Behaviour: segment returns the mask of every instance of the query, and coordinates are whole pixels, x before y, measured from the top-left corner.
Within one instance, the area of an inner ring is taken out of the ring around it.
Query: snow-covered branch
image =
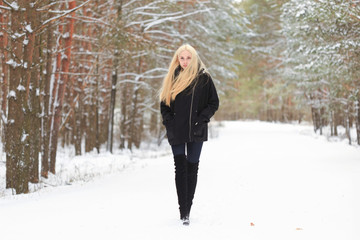
[[[173,22],[179,20],[179,19],[188,17],[193,15],[211,11],[213,9],[200,9],[202,10],[197,10],[189,13],[183,14],[183,12],[179,12],[168,14],[163,15],[161,14],[147,14],[149,15],[159,17],[163,17],[159,19],[149,19],[141,21],[133,22],[130,23],[125,26],[128,27],[129,27],[133,25],[140,25],[144,26],[144,32],[147,32],[150,28],[155,26],[169,21]],[[173,16],[176,15],[178,16]]]
[[[59,3],[56,1],[53,2],[49,3],[48,5],[44,6],[40,9],[38,9],[36,10],[40,12],[44,11],[48,11],[48,9],[49,9],[53,6]]]
[[[42,29],[51,23],[62,18],[63,18],[68,15],[75,11],[76,11],[84,6],[92,0],[89,0],[85,2],[74,8],[63,12],[62,14],[49,19],[43,22],[42,25],[35,31],[38,31]]]
[[[148,76],[148,75],[153,73],[156,72],[162,72],[166,73],[167,71],[167,69],[163,68],[155,68],[153,69],[152,69],[140,74],[132,73],[127,73],[117,75],[120,77],[130,76],[144,78],[157,78],[162,77],[165,75],[152,76]]]
[[[137,0],[131,0],[131,1],[123,5],[123,8],[125,8],[129,6],[133,3],[139,1]]]
[[[3,0],[3,4],[4,3],[10,8],[6,9],[9,10],[13,9],[13,10],[17,11],[19,10],[19,6],[18,5],[16,1],[15,3],[15,1],[10,4],[10,3],[5,0]],[[5,6],[4,7],[5,9]]]
[[[0,4],[0,9],[9,10],[13,9],[12,8],[1,5]]]

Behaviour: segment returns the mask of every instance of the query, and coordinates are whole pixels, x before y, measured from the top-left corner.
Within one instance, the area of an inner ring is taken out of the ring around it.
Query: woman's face
[[[180,65],[184,70],[187,67],[191,60],[192,56],[192,55],[189,51],[185,50],[181,52],[180,53],[178,57],[179,63],[180,61]]]

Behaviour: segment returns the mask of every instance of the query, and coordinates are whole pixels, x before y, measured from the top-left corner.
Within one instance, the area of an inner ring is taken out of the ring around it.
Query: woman
[[[190,224],[189,217],[196,186],[199,160],[203,142],[207,141],[208,133],[208,122],[217,110],[219,105],[219,101],[216,89],[210,75],[206,70],[195,49],[191,46],[187,44],[180,47],[175,53],[172,60],[167,74],[163,82],[160,94],[161,108],[161,112],[167,135],[168,140],[172,148],[175,164],[175,178],[180,214],[180,218],[185,226]]]

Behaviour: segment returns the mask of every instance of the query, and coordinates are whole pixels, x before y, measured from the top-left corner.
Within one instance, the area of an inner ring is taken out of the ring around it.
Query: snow
[[[25,29],[30,33],[34,32],[33,31],[30,24],[29,24],[25,26]]]
[[[16,98],[16,92],[14,90],[10,90],[8,96],[9,98],[12,97]]]
[[[21,142],[24,142],[28,136],[28,134],[24,133],[23,133],[21,138]]]
[[[12,59],[10,59],[5,63],[11,66],[15,69],[17,67],[22,65],[20,64],[19,64],[15,61]]]
[[[11,8],[12,8],[16,11],[19,10],[19,6],[16,1],[14,1],[10,4]]]
[[[347,145],[346,141],[329,141],[325,137],[313,134],[313,126],[240,121],[238,122],[223,122],[220,128],[211,128],[210,135],[216,137],[205,143],[200,159],[199,178],[189,227],[182,226],[178,217],[177,201],[174,180],[174,168],[170,149],[166,143],[159,149],[139,150],[132,154],[125,152],[96,154],[92,153],[77,157],[67,157],[67,152],[60,154],[55,178],[61,182],[53,182],[57,187],[53,187],[48,183],[35,193],[12,196],[8,194],[0,199],[0,222],[2,239],[49,239],[95,239],[224,239],[228,240],[237,239],[303,239],[352,240],[359,239],[360,209],[359,204],[360,174],[360,147]],[[4,178],[5,171],[0,162],[0,179]]]
[[[22,34],[15,32],[12,36],[11,34],[11,38],[15,39],[23,37],[25,34],[26,33],[20,33]]]
[[[296,18],[298,18],[306,13],[305,9],[300,9],[296,14]]]
[[[26,89],[23,85],[19,84],[17,88],[18,91],[25,91]]]
[[[64,33],[62,36],[65,40],[65,38],[69,38],[70,35],[69,32]]]

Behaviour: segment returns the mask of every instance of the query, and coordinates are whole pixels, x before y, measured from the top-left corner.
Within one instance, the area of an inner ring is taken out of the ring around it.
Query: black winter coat
[[[166,127],[167,137],[170,145],[175,145],[190,142],[200,142],[207,141],[208,137],[208,123],[219,107],[219,101],[216,89],[210,75],[203,70],[200,70],[196,80],[187,88],[176,96],[175,100],[170,102],[170,107],[163,102],[160,104],[163,123]]]

